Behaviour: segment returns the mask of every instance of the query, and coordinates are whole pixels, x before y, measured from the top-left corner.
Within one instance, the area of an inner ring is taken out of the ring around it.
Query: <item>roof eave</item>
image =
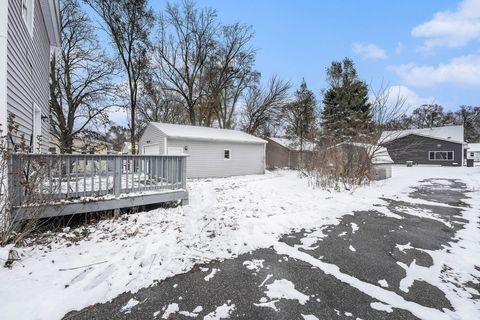
[[[43,18],[45,22],[49,39],[50,41],[50,45],[54,47],[61,47],[60,22],[60,17],[58,0],[45,0],[40,2]]]

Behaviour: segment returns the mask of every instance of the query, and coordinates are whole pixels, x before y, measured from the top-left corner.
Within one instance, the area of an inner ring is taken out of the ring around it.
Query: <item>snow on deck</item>
[[[126,291],[134,292],[159,280],[190,270],[197,263],[202,263],[217,259],[226,259],[260,248],[278,245],[280,236],[294,229],[317,227],[329,224],[337,224],[342,216],[359,210],[380,209],[379,205],[385,204],[379,197],[389,197],[401,200],[417,201],[407,197],[412,187],[425,178],[450,178],[461,179],[471,187],[477,188],[480,183],[480,168],[434,167],[416,167],[410,168],[393,166],[393,178],[375,182],[368,186],[359,188],[354,192],[330,192],[309,187],[307,180],[298,178],[298,172],[290,171],[268,172],[264,175],[189,181],[188,186],[190,194],[190,206],[155,210],[128,215],[116,220],[110,219],[74,230],[67,229],[53,236],[46,244],[17,249],[23,261],[14,264],[13,269],[0,269],[0,307],[3,319],[26,319],[35,314],[38,319],[59,319],[69,311],[109,300]],[[472,241],[474,229],[468,227],[463,235],[469,242],[456,244],[448,263],[466,263],[454,255],[479,247]],[[380,297],[386,293],[386,288],[369,285],[338,273],[347,282]],[[479,200],[468,199],[472,209],[469,218],[473,226],[478,221]],[[388,304],[395,307],[415,308],[396,296],[387,296]],[[476,252],[472,252],[470,259],[474,259]],[[332,268],[323,263],[322,268]],[[310,257],[302,254],[301,259]]]

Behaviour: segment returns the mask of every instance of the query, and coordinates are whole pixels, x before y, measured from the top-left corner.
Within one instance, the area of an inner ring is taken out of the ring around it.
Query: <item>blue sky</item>
[[[256,34],[252,45],[257,48],[256,67],[262,74],[264,81],[274,74],[298,87],[303,77],[310,88],[320,97],[320,90],[326,88],[325,71],[331,61],[351,57],[355,62],[360,75],[375,91],[383,84],[391,88],[392,96],[403,95],[412,107],[433,102],[441,104],[448,110],[454,110],[461,105],[480,105],[480,0],[423,0],[419,1],[345,0],[340,1],[246,0],[196,0],[197,6],[217,9],[220,21],[226,24],[239,21],[253,26]],[[158,13],[165,8],[166,0],[150,0],[152,6]]]
[[[230,23],[238,21],[252,25],[256,33],[253,45],[258,49],[256,66],[265,78],[275,74],[297,86],[304,77],[309,87],[317,93],[325,86],[325,70],[332,60],[338,60],[348,56],[356,62],[360,77],[377,89],[382,82],[393,87],[392,92],[399,92],[407,97],[412,105],[434,101],[451,110],[463,104],[479,106],[480,78],[480,0],[455,1],[451,0],[393,1],[369,0],[318,1],[254,0],[231,1],[221,0],[198,0],[196,4],[217,9],[221,22]],[[155,10],[160,12],[165,6],[165,1],[150,1]],[[466,38],[465,43],[451,43],[458,39]],[[462,75],[465,68],[469,76]]]

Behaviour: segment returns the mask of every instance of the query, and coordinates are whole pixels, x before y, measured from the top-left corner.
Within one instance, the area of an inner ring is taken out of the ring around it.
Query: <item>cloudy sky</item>
[[[258,50],[256,67],[266,77],[276,74],[298,86],[303,77],[311,89],[319,93],[325,86],[325,70],[331,61],[348,56],[356,62],[361,77],[374,88],[378,88],[382,82],[392,87],[394,92],[400,92],[409,99],[410,104],[415,105],[434,101],[451,110],[463,104],[478,105],[480,100],[480,0],[441,0],[403,1],[361,0],[326,1],[248,0],[236,1],[214,0],[197,0],[198,5],[217,9],[220,19],[226,23],[237,21],[252,25],[257,33],[253,44]],[[152,4],[157,11],[163,9],[165,2],[151,0]]]

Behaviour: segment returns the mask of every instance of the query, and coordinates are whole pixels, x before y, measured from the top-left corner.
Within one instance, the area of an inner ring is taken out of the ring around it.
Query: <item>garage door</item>
[[[143,154],[146,155],[159,155],[160,153],[160,149],[158,144],[154,144],[156,145],[152,145],[144,146],[143,149]]]

